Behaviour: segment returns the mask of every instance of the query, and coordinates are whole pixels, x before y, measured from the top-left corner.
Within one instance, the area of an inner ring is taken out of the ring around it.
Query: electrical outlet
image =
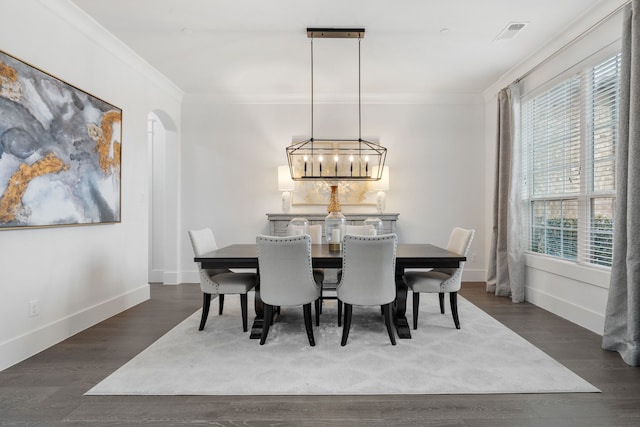
[[[37,300],[30,300],[28,304],[28,316],[30,317],[34,317],[38,315],[39,315],[39,301]]]
[[[471,262],[476,262],[477,260],[477,255],[476,253],[472,253],[470,259]]]

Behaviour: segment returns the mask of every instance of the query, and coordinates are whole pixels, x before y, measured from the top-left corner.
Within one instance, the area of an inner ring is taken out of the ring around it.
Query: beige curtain
[[[520,88],[517,82],[501,90],[498,95],[498,125],[493,215],[493,223],[491,248],[487,281],[487,292],[493,292],[499,296],[511,297],[513,302],[523,302],[525,298],[523,233],[521,212],[520,179],[520,151],[519,147],[520,113]]]
[[[625,362],[633,366],[640,366],[640,0],[634,0],[625,8],[622,41],[622,67],[621,71],[619,135],[616,164],[616,205],[614,215],[614,238],[613,259],[602,346],[605,349],[619,352]]]

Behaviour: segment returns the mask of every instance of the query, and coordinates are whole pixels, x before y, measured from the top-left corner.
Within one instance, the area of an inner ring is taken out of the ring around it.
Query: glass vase
[[[325,233],[326,239],[329,245],[329,250],[333,252],[341,251],[342,247],[342,238],[345,234],[346,222],[345,216],[341,213],[341,209],[338,198],[337,185],[331,185],[331,197],[328,209],[329,214],[325,219]]]

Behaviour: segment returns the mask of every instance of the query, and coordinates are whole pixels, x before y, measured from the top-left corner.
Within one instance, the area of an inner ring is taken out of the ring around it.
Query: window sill
[[[525,253],[525,261],[527,267],[544,271],[605,289],[609,289],[610,269],[606,268],[592,267],[577,264],[572,262],[537,254],[529,253]]]

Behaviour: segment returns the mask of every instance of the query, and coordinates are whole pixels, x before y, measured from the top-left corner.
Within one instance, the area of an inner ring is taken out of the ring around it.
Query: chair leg
[[[396,345],[395,335],[393,330],[392,323],[391,307],[391,303],[382,306],[382,307],[384,314],[385,322],[388,334],[392,345]]]
[[[219,294],[219,315],[221,315],[223,314],[224,302],[224,294]]]
[[[412,296],[413,306],[413,329],[415,330],[417,329],[418,321],[419,303],[420,297],[420,293],[418,292],[413,292]]]
[[[203,293],[203,300],[202,315],[200,324],[199,329],[201,331],[203,330],[208,316],[210,305],[212,295],[208,293]]]
[[[440,292],[442,293],[439,293],[439,301],[441,314],[444,314],[445,312],[444,297],[444,293]]]
[[[273,306],[265,303],[264,306],[264,313],[263,328],[261,337],[260,341],[260,345],[264,345],[268,334],[269,328],[271,324],[273,316]]]
[[[324,299],[323,292],[324,287],[323,284],[321,284],[320,289],[320,298],[319,296],[320,304],[319,303],[320,310],[320,314],[322,314],[322,308]]]
[[[456,326],[456,329],[460,329],[460,324],[458,315],[457,302],[457,292],[450,292],[450,304],[453,317],[455,326]]]
[[[308,339],[310,346],[315,346],[315,342],[313,332],[312,318],[311,311],[311,304],[309,303],[303,305],[303,311],[306,330]]]
[[[247,332],[247,295],[246,293],[244,294],[240,294],[241,311],[242,319],[243,332]]]
[[[317,298],[315,302],[315,314],[316,326],[319,326],[320,322],[321,304],[321,298]]]
[[[345,346],[347,342],[348,337],[352,318],[352,305],[345,302],[344,307],[344,320],[343,333],[342,337],[341,346]]]
[[[342,301],[338,299],[337,301],[338,317],[338,326],[340,327],[342,324],[342,311],[343,305]]]

